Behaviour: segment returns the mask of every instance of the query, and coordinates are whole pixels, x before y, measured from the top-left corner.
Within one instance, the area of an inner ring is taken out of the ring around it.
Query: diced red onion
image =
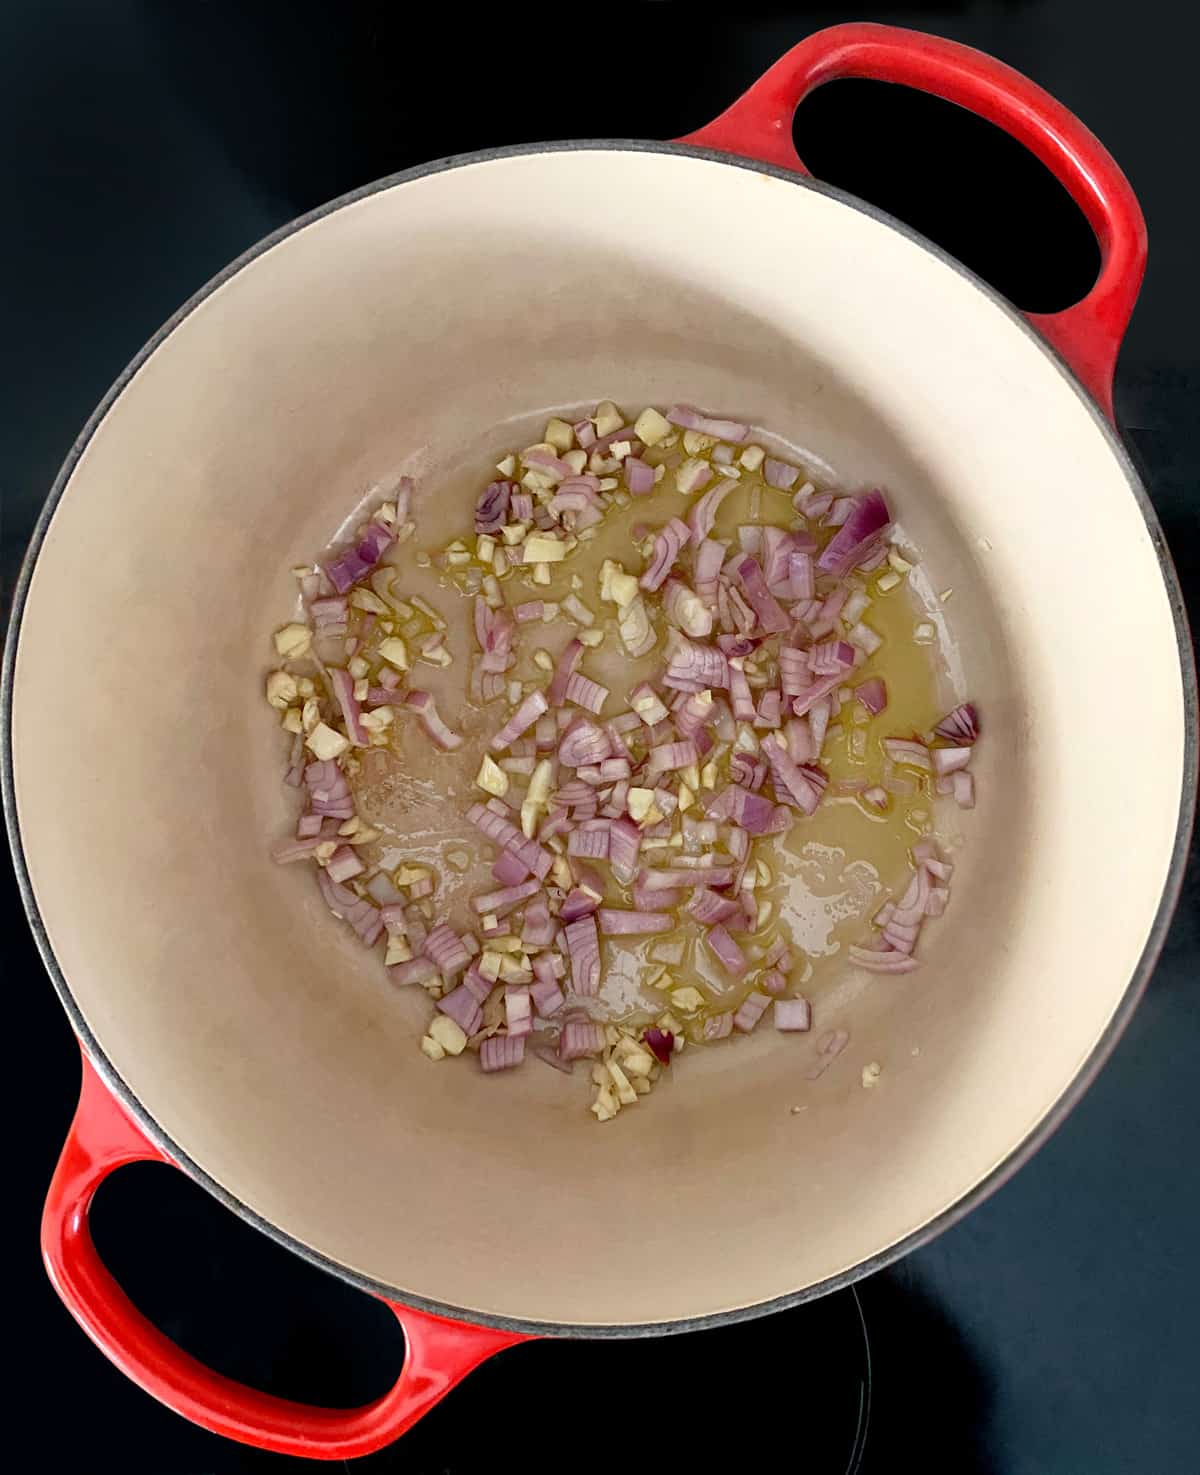
[[[719,963],[734,978],[742,978],[749,966],[749,962],[722,923],[711,927],[706,934],[706,942]]]
[[[725,557],[725,548],[721,543],[705,538],[700,542],[695,555],[693,570],[693,581],[696,592],[711,607],[717,603],[718,579]]]
[[[706,540],[714,525],[717,513],[723,500],[739,484],[736,478],[727,478],[720,481],[703,495],[689,510],[687,521],[692,543],[697,548]],[[697,567],[696,576],[697,592],[706,597],[701,587],[701,570]]]
[[[422,951],[434,961],[443,976],[452,977],[467,967],[471,960],[471,955],[462,939],[446,923],[439,923],[428,933]]]
[[[354,680],[345,668],[331,667],[329,673],[334,695],[339,705],[350,741],[358,746],[368,746],[370,739],[369,734],[362,724],[362,714],[360,705],[354,696]]]
[[[343,844],[337,848],[326,864],[326,870],[331,880],[338,883],[342,883],[362,873],[366,868],[353,848]]]
[[[858,499],[847,520],[817,559],[817,565],[822,571],[840,577],[859,563],[874,547],[878,539],[891,522],[891,516],[882,492],[873,490]]]
[[[479,1001],[470,987],[463,983],[436,1001],[436,1006],[439,1011],[454,1019],[468,1036],[477,1032],[482,1022],[482,1009]]]
[[[530,988],[525,986],[511,986],[506,988],[504,993],[505,1021],[509,1038],[518,1038],[530,1034],[533,1026],[533,1009]]]
[[[655,469],[638,457],[629,456],[625,458],[623,465],[628,490],[634,495],[647,495],[653,491],[655,483]]]
[[[742,589],[762,628],[770,633],[782,633],[790,628],[790,619],[768,589],[761,567],[755,559],[747,556],[738,561],[736,570]]]
[[[929,751],[925,744],[919,741],[890,738],[885,738],[882,743],[883,750],[894,761],[926,771],[932,771],[932,762]]]
[[[810,1002],[802,997],[788,999],[777,999],[774,1006],[773,1016],[776,1029],[784,1032],[807,1031],[811,1028],[812,1011]]]
[[[504,916],[526,899],[538,894],[541,889],[540,882],[534,879],[505,887],[504,889],[479,895],[472,899],[472,906],[478,914],[494,913],[498,916]]]
[[[388,975],[394,984],[402,986],[428,982],[437,977],[438,971],[432,960],[422,956],[407,961],[387,966]],[[461,987],[453,992],[460,992]]]
[[[566,697],[566,692],[570,677],[575,671],[584,653],[584,645],[577,639],[572,639],[564,649],[558,660],[553,678],[546,693],[550,705],[560,708]]]
[[[561,1058],[565,1061],[599,1054],[604,1048],[605,1036],[603,1028],[599,1023],[586,1018],[571,1018],[564,1022],[560,1036],[559,1051]]]
[[[605,859],[609,852],[611,821],[607,819],[591,819],[582,822],[568,833],[568,854],[585,859]]]
[[[525,1037],[510,1035],[492,1035],[482,1041],[479,1052],[481,1069],[486,1073],[517,1067],[524,1062]]]
[[[651,562],[641,576],[639,583],[642,589],[652,591],[659,589],[667,578],[689,536],[688,526],[678,518],[673,517],[655,536]]]
[[[931,755],[935,773],[941,776],[951,775],[967,767],[973,754],[970,746],[939,748],[932,750]]]
[[[558,755],[561,762],[569,767],[599,763],[610,754],[610,740],[603,728],[583,718],[578,718],[568,726],[559,744]]]
[[[636,869],[642,834],[630,819],[620,818],[611,821],[609,833],[609,863],[615,878],[622,884],[629,884],[633,879]]]
[[[609,689],[577,672],[573,672],[568,679],[565,696],[567,700],[597,715],[601,712],[609,694]]]
[[[477,499],[475,511],[475,532],[482,534],[497,533],[506,522],[509,508],[510,497],[515,488],[515,483],[508,481],[496,481],[489,484]]]
[[[372,520],[367,526],[358,543],[342,552],[337,558],[324,565],[324,571],[338,594],[344,594],[360,579],[374,568],[382,554],[395,539],[395,532],[380,521]]]
[[[689,740],[683,740],[652,747],[648,752],[645,773],[646,779],[653,779],[664,773],[669,773],[698,762],[698,755],[695,743]]]
[[[804,716],[841,684],[844,678],[844,673],[840,672],[829,676],[819,678],[802,693],[795,698],[792,703],[793,714],[798,717]]]
[[[575,993],[581,996],[594,996],[598,993],[601,976],[601,964],[596,921],[594,915],[587,915],[572,922],[563,929],[571,967],[572,986]]]
[[[630,730],[640,723],[649,726],[653,726],[668,717],[668,710],[652,686],[643,681],[631,691],[630,700],[636,710],[631,715],[636,720],[625,730]]]
[[[668,422],[680,428],[711,436],[718,440],[743,443],[749,434],[749,426],[740,422],[709,416],[688,405],[681,404],[670,407],[666,416]]]
[[[859,685],[855,690],[855,697],[868,713],[876,716],[887,707],[887,689],[883,678],[875,677]]]
[[[714,471],[709,465],[699,459],[686,461],[676,473],[676,485],[679,492],[685,495],[691,495],[697,492],[711,480]]]
[[[695,644],[682,635],[676,635],[675,647],[669,659],[667,670],[663,678],[663,684],[674,689],[696,693],[713,688],[729,687],[729,669],[727,659],[719,649]]]
[[[855,650],[848,642],[833,639],[824,641],[812,647],[808,654],[810,668],[815,676],[825,676],[843,673],[851,669],[855,661]]]
[[[667,912],[642,911],[617,908],[600,908],[596,914],[600,930],[603,934],[612,936],[629,935],[658,934],[671,931],[675,924],[674,918]]]
[[[960,745],[973,745],[978,739],[980,730],[977,710],[972,703],[968,702],[959,705],[937,723],[934,730],[938,736]]]
[[[734,1016],[732,1012],[727,1011],[707,1017],[703,1026],[703,1038],[707,1043],[726,1038],[732,1033]]]
[[[793,762],[778,735],[773,734],[763,741],[762,750],[770,766],[777,797],[782,802],[793,805],[807,815],[813,814],[819,803],[823,787],[814,776],[817,771],[809,770]]]
[[[953,773],[952,780],[953,787],[952,791],[955,802],[962,809],[974,809],[975,799],[974,779],[970,772],[961,771]]]
[[[407,708],[416,712],[426,731],[435,744],[444,751],[454,751],[462,745],[464,739],[449,728],[441,718],[433,695],[427,691],[414,688],[406,695],[404,701]]]
[[[769,457],[764,460],[762,470],[763,479],[767,485],[782,491],[790,491],[799,477],[799,469],[779,460]]]
[[[675,1038],[673,1032],[656,1027],[648,1027],[643,1033],[642,1037],[648,1048],[661,1065],[665,1066],[670,1064],[674,1048]]]
[[[748,1033],[752,1032],[762,1017],[771,1001],[768,995],[754,990],[745,996],[733,1015],[733,1026],[741,1032]]]

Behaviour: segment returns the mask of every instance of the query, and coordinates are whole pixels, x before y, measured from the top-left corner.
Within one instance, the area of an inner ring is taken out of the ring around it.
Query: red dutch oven
[[[414,169],[336,201],[259,244],[190,301],[133,362],[83,431],[52,492],[19,586],[4,672],[5,802],[19,877],[44,959],[83,1046],[83,1092],[44,1210],[42,1248],[55,1289],[100,1349],[147,1392],[208,1430],[279,1452],[337,1460],[367,1454],[399,1436],[484,1359],[529,1336],[645,1336],[764,1314],[847,1285],[933,1237],[1005,1180],[1065,1116],[1111,1049],[1153,967],[1180,884],[1195,790],[1195,685],[1180,595],[1152,508],[1110,424],[1113,365],[1144,273],[1145,227],[1129,183],[1094,136],[1038,86],[963,45],[877,25],[844,25],[798,44],[714,123],[678,143],[600,141],[501,149]],[[602,396],[633,406],[682,398],[785,431],[853,484],[886,484],[936,579],[955,588],[955,653],[986,716],[978,808],[966,819],[953,908],[933,940],[918,981],[844,990],[824,1010],[852,1039],[837,1069],[804,1083],[793,1052],[765,1038],[703,1055],[649,1106],[600,1129],[548,1070],[494,1082],[420,1057],[421,1003],[393,993],[326,917],[303,878],[269,863],[269,840],[286,822],[276,735],[261,709],[261,639],[289,598],[289,566],[309,559],[366,485],[395,469],[416,473],[421,527],[462,522],[467,470],[560,407]],[[386,1301],[404,1327],[408,1356],[392,1391],[355,1411],[305,1407],[232,1383],[186,1355],[138,1313],[99,1260],[87,1230],[90,1200],[109,1172],[140,1159],[173,1163],[279,1242]],[[1103,266],[1086,299],[1059,314],[1022,316],[953,260],[879,212],[810,178],[790,143],[793,110],[814,86],[851,75],[898,82],[958,103],[1015,135],[1063,182],[1097,233]],[[1139,744],[1156,762],[1128,763],[1123,725],[1089,718],[1136,684]],[[70,721],[63,720],[61,650],[81,627],[90,631],[88,660],[72,663]],[[880,1087],[862,1091],[860,1067],[883,1061]],[[1044,534],[1048,511],[1071,545]],[[1121,804],[1100,802],[1120,773]]]

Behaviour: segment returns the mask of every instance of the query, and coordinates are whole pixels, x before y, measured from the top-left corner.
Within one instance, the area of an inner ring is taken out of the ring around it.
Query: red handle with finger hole
[[[104,1085],[85,1055],[79,1104],[49,1190],[42,1221],[42,1251],[52,1283],[69,1311],[108,1358],[139,1386],[179,1414],[217,1434],[275,1452],[316,1459],[350,1459],[380,1449],[406,1431],[474,1368],[494,1353],[528,1338],[522,1335],[465,1324],[385,1301],[400,1320],[407,1344],[404,1364],[393,1389],[371,1404],[352,1410],[328,1409],[301,1404],[256,1391],[212,1371],[177,1347],[136,1309],[101,1262],[88,1231],[88,1210],[95,1191],[111,1171],[134,1161],[172,1161],[143,1135]]]
[[[1100,245],[1101,267],[1096,282],[1081,302],[1059,313],[1025,315],[1062,355],[1111,420],[1115,361],[1144,276],[1147,247],[1144,217],[1129,182],[1103,145],[1078,119],[1039,86],[998,60],[958,43],[906,29],[867,23],[838,25],[811,35],[783,56],[747,92],[713,122],[678,142],[704,146],[807,174],[792,144],[792,119],[799,102],[816,86],[840,78],[868,78],[898,83],[951,101],[1003,128],[1038,157],[1063,184],[1089,221]]]

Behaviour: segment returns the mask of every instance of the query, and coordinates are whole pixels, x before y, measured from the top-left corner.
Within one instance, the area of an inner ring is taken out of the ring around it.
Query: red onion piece
[[[954,774],[968,766],[972,755],[972,747],[950,747],[932,750],[931,756],[935,773],[942,777]]]
[[[605,1037],[603,1027],[598,1023],[587,1018],[576,1017],[565,1021],[560,1035],[559,1052],[562,1059],[567,1061],[601,1053],[604,1047]]]
[[[558,755],[561,762],[570,768],[599,763],[610,755],[610,740],[603,728],[583,718],[578,718],[568,726],[559,744]]]
[[[793,714],[798,717],[802,717],[811,711],[817,704],[842,683],[845,674],[840,672],[829,676],[818,678],[816,682],[793,700],[792,705]]]
[[[352,743],[358,746],[368,746],[370,738],[367,730],[363,727],[361,719],[362,715],[361,708],[354,696],[354,680],[346,669],[331,666],[329,673],[332,689],[341,711],[347,735]]]
[[[762,628],[770,633],[782,633],[790,628],[790,619],[768,589],[761,567],[755,559],[747,556],[738,561],[736,570],[742,589]]]
[[[610,693],[608,688],[584,676],[578,672],[573,672],[568,679],[565,694],[565,699],[597,715],[601,712]]]
[[[669,659],[667,670],[662,679],[663,684],[673,689],[696,693],[710,689],[728,687],[730,683],[728,662],[723,653],[714,647],[697,645],[681,635],[674,635],[675,647]]]
[[[655,536],[653,554],[649,565],[642,575],[639,582],[642,589],[652,591],[659,589],[666,579],[688,540],[689,532],[688,526],[679,519],[674,517]]]
[[[644,777],[649,781],[663,774],[672,772],[698,762],[698,755],[695,743],[689,740],[682,740],[652,747],[648,752]]]
[[[601,978],[601,964],[596,920],[592,914],[570,923],[564,930],[565,938],[571,966],[572,986],[575,993],[581,996],[593,996],[597,994]]]
[[[326,871],[332,881],[342,883],[362,873],[366,868],[353,848],[346,845],[340,845],[326,864]]]
[[[733,1026],[741,1032],[748,1033],[752,1032],[762,1017],[771,1001],[768,995],[755,990],[747,994],[733,1014]]]
[[[709,416],[688,405],[679,404],[671,407],[666,416],[668,422],[680,428],[711,436],[718,440],[743,443],[749,434],[749,425],[736,421]]]
[[[652,1026],[644,1030],[642,1038],[648,1048],[662,1066],[666,1066],[670,1064],[674,1048],[675,1038],[673,1032]]]
[[[974,778],[969,772],[961,771],[953,774],[952,781],[953,787],[952,791],[955,801],[960,808],[968,810],[974,808],[975,800]]]
[[[359,580],[374,568],[382,554],[395,539],[394,531],[374,518],[367,526],[357,544],[345,550],[335,559],[324,565],[324,571],[338,594],[344,594]]]
[[[534,725],[547,710],[547,700],[541,692],[533,692],[522,700],[508,720],[491,739],[489,745],[493,751],[499,751],[510,746]]]
[[[611,820],[598,818],[584,821],[568,833],[568,854],[586,859],[605,859],[609,853]]]
[[[795,484],[800,474],[799,469],[779,460],[769,457],[764,460],[762,470],[763,479],[767,485],[782,491],[790,491]]]
[[[882,743],[882,747],[890,758],[897,762],[926,771],[932,771],[932,762],[929,751],[925,744],[919,741],[890,738],[885,738]]]
[[[560,707],[566,698],[566,690],[570,677],[575,671],[584,653],[584,645],[577,639],[571,639],[560,656],[551,682],[546,693],[550,705]]]
[[[509,1035],[493,1035],[481,1042],[479,1054],[481,1069],[486,1073],[517,1067],[524,1062],[525,1037]]]
[[[596,914],[600,931],[608,936],[658,934],[670,931],[675,925],[675,919],[667,912],[641,911],[616,908],[600,908]]]
[[[416,712],[426,731],[435,744],[444,751],[454,751],[462,745],[464,739],[448,727],[440,717],[434,697],[427,691],[414,688],[405,696],[404,703],[407,708]]]
[[[475,532],[482,534],[497,533],[507,520],[511,493],[516,489],[516,484],[509,481],[496,481],[489,484],[478,498],[475,510]]]
[[[883,678],[875,677],[859,685],[855,690],[855,697],[868,713],[876,716],[887,707],[887,689]]]
[[[721,543],[705,538],[700,542],[695,555],[693,569],[693,580],[696,593],[711,607],[717,603],[718,579],[725,557],[725,547]]]
[[[812,1012],[810,1002],[801,996],[793,999],[776,999],[773,1012],[774,1023],[777,1030],[787,1032],[798,1031],[808,1031],[811,1027]]]
[[[389,965],[387,970],[392,983],[402,986],[427,982],[437,977],[438,971],[432,960],[422,956],[400,963]]]
[[[957,744],[970,746],[978,740],[980,730],[977,710],[972,703],[967,702],[959,705],[939,721],[934,730],[938,736]]]
[[[509,1038],[523,1037],[531,1033],[533,1025],[533,1008],[530,988],[525,986],[510,986],[505,989],[504,998],[506,1026]]]
[[[714,525],[717,513],[726,496],[738,485],[737,479],[729,478],[720,481],[703,495],[689,510],[687,521],[692,543],[696,548],[706,540]],[[701,573],[697,567],[697,592],[706,597],[700,586]]]
[[[882,492],[873,490],[858,499],[849,517],[817,559],[817,565],[820,570],[841,577],[862,560],[873,548],[883,531],[890,525],[891,516]]]
[[[524,900],[535,895],[541,891],[540,882],[534,879],[503,888],[504,889],[479,895],[472,899],[472,907],[479,914],[493,913],[498,916],[503,916],[514,909]]]
[[[741,978],[750,966],[748,961],[723,924],[716,924],[706,934],[706,942],[719,963],[733,978]]]
[[[809,665],[814,675],[825,676],[843,673],[851,669],[855,661],[855,651],[853,646],[847,642],[838,640],[826,640],[812,647],[809,653]]]
[[[422,951],[432,959],[444,977],[452,977],[468,966],[471,960],[471,955],[462,939],[446,923],[439,923],[428,933]]]
[[[807,815],[813,814],[818,806],[824,786],[817,777],[821,770],[807,769],[793,762],[778,735],[772,734],[762,742],[762,750],[770,767],[777,798],[784,803],[793,805]]]
[[[634,495],[647,495],[653,491],[655,483],[655,469],[637,457],[630,456],[625,458],[623,465],[628,490]]]
[[[611,822],[609,841],[609,864],[615,878],[623,885],[631,883],[636,872],[641,841],[641,835],[636,825],[629,819],[621,818]]]
[[[437,1009],[455,1020],[468,1036],[477,1032],[482,1022],[482,1011],[480,1003],[471,988],[463,983],[436,1001]]]

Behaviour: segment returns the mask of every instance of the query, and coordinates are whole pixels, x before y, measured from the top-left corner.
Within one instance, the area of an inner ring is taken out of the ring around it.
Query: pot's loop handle
[[[400,1320],[407,1343],[404,1365],[393,1389],[371,1404],[349,1411],[304,1405],[257,1391],[212,1371],[180,1349],[139,1313],[101,1262],[88,1230],[88,1209],[95,1191],[111,1171],[134,1161],[171,1162],[126,1115],[84,1055],[80,1101],[49,1190],[42,1221],[42,1250],[51,1281],[67,1308],[104,1354],[140,1387],[189,1420],[225,1437],[280,1453],[309,1458],[342,1460],[362,1456],[385,1446],[414,1424],[467,1374],[489,1356],[526,1338],[520,1335],[459,1323],[386,1302]]]
[[[1117,355],[1144,275],[1147,247],[1144,217],[1128,180],[1099,140],[1070,112],[1031,80],[999,61],[962,44],[910,30],[877,24],[856,23],[835,26],[814,34],[791,49],[715,121],[678,142],[708,147],[808,174],[792,143],[792,117],[801,100],[816,86],[843,77],[869,78],[902,84],[954,102],[1004,129],[1037,156],[1066,188],[1091,225],[1100,247],[1102,269],[1084,300],[1061,312],[1026,315],[1066,360],[1087,389],[1112,419],[1112,381]]]

